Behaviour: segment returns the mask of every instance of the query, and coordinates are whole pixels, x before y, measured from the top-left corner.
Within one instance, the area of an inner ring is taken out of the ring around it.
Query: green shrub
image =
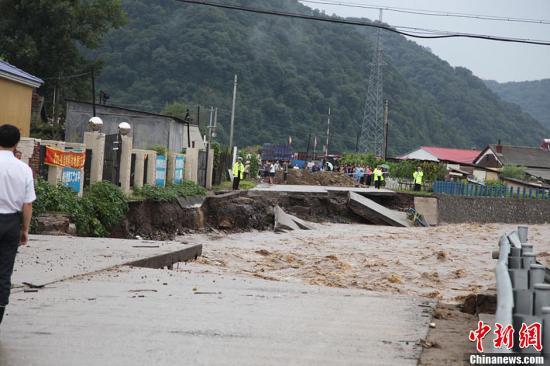
[[[40,178],[35,181],[35,190],[37,198],[33,205],[33,218],[31,222],[31,232],[36,232],[36,217],[47,212],[75,213],[79,208],[79,200],[77,194],[73,192],[70,188],[60,185],[51,185],[46,181]]]
[[[152,145],[149,150],[152,150],[156,152],[158,154],[156,155],[161,155],[167,157],[167,149],[165,146],[159,145]]]
[[[503,177],[506,177],[514,179],[518,179],[522,180],[525,179],[525,170],[523,167],[512,165],[505,165],[502,169],[500,173]]]
[[[134,195],[139,198],[156,201],[172,201],[179,197],[187,197],[191,196],[204,195],[207,193],[206,189],[191,181],[184,180],[182,184],[176,185],[169,185],[165,187],[161,187],[146,185],[141,188],[134,190]]]
[[[31,229],[34,233],[36,230],[36,219],[38,215],[48,212],[58,212],[70,214],[75,221],[78,235],[83,236],[105,236],[109,234],[111,230],[123,220],[128,209],[127,199],[119,187],[107,182],[101,182],[93,184],[84,194],[81,199],[67,187],[60,185],[55,186],[48,184],[45,180],[38,179],[35,183],[35,188],[37,199],[33,205],[33,217]]]
[[[77,231],[87,235],[100,236],[108,235],[110,231],[123,220],[128,210],[127,198],[120,188],[108,182],[99,182],[92,185],[85,193],[81,201],[81,205],[82,209],[80,213],[83,215],[80,220],[77,217]],[[82,225],[79,230],[79,221]]]
[[[377,160],[375,155],[372,153],[344,153],[340,160],[340,164],[343,165],[347,164],[364,166],[368,165],[374,168],[375,166],[385,163],[381,160]]]
[[[446,165],[436,162],[426,162],[428,161],[421,162],[414,160],[404,160],[396,163],[389,163],[390,169],[390,176],[392,177],[412,180],[414,171],[415,171],[419,165],[424,173],[424,181],[431,182],[438,180],[443,180],[447,173]]]
[[[247,165],[246,164],[247,161],[250,161],[250,170],[249,168],[251,178],[257,178],[257,176],[259,169],[261,161],[258,158],[258,154],[255,152],[251,150],[245,149],[239,151],[238,155],[243,158],[243,164]]]

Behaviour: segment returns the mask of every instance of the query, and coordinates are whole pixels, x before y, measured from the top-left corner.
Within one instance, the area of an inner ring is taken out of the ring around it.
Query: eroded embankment
[[[146,201],[142,202],[131,202],[126,219],[112,234],[117,237],[140,237],[159,240],[171,239],[179,234],[206,231],[220,230],[226,232],[239,232],[272,230],[274,223],[273,209],[277,204],[287,212],[305,220],[318,223],[328,222],[333,223],[369,223],[364,219],[358,216],[348,208],[348,192],[311,193],[287,192],[283,193],[244,191],[238,191],[204,197],[167,202]],[[413,206],[412,199],[405,195],[401,194],[389,197],[377,197],[373,199],[391,208],[400,209]]]

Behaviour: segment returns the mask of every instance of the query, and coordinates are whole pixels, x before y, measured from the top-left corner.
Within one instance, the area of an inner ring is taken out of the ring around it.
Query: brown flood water
[[[494,269],[495,261],[491,259],[491,252],[498,248],[498,239],[503,233],[515,230],[518,225],[490,224],[484,225],[472,224],[450,225],[428,228],[398,228],[382,226],[333,224],[315,224],[316,230],[276,234],[272,232],[253,232],[227,235],[217,234],[199,234],[184,237],[186,241],[204,244],[203,255],[198,262],[205,265],[204,271],[214,270],[229,274],[242,274],[277,281],[301,282],[314,285],[364,289],[383,292],[416,295],[439,299],[449,303],[460,303],[468,294],[492,292],[495,286]],[[530,225],[529,230],[529,242],[534,245],[540,261],[550,266],[550,225]]]

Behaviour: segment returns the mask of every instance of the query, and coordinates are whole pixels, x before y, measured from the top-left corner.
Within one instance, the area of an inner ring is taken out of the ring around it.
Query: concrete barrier
[[[538,321],[542,327],[543,354],[550,354],[550,283],[547,282],[549,270],[536,261],[536,256],[532,245],[528,244],[528,228],[522,226],[512,233],[503,235],[499,242],[499,253],[497,263],[495,267],[497,296],[496,322],[506,326],[512,324],[514,331],[514,351],[524,353],[540,353],[531,347],[519,349],[519,334],[522,324],[530,325]],[[507,353],[512,351],[504,347],[495,351],[503,353]],[[549,347],[547,351],[545,347]]]

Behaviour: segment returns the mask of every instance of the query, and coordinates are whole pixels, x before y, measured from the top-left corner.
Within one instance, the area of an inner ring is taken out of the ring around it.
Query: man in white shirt
[[[32,171],[29,166],[19,160],[15,157],[16,147],[20,140],[20,133],[17,127],[5,124],[0,126],[0,324],[3,318],[5,308],[8,304],[11,287],[11,277],[18,246],[27,244],[32,213],[32,202],[36,199]]]

